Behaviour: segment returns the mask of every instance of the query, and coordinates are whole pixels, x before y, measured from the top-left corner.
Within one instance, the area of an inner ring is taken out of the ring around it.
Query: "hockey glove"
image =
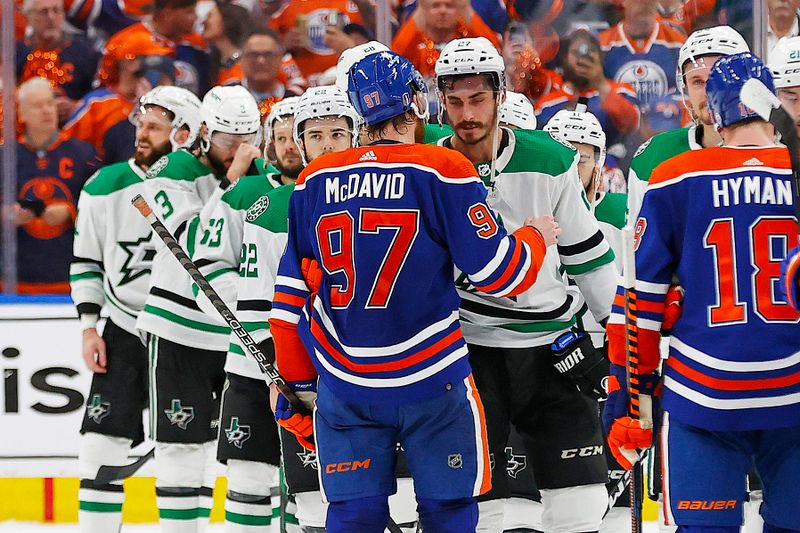
[[[313,438],[313,419],[310,412],[304,413],[299,413],[295,411],[284,395],[280,394],[277,399],[275,410],[275,417],[278,424],[288,431],[294,434],[299,443],[308,450],[315,451],[315,446]],[[288,383],[289,387],[293,389],[304,404],[311,409],[316,397],[316,380],[312,381],[298,382]]]
[[[318,292],[322,278],[322,271],[317,261],[313,259],[303,258],[301,262],[301,271],[309,291],[313,293]]]
[[[623,468],[630,470],[639,459],[638,450],[652,446],[654,433],[652,420],[637,420],[629,416],[629,408],[630,398],[628,392],[626,369],[619,365],[611,364],[608,379],[608,395],[602,415],[604,429],[607,434],[608,446],[614,457]],[[652,416],[654,420],[658,419],[658,398],[660,394],[659,377],[657,373],[639,375],[641,391],[640,396],[650,396],[652,400]]]
[[[781,280],[780,287],[791,306],[800,311],[800,245],[789,251],[787,257],[781,264]]]
[[[685,290],[679,285],[671,285],[668,290],[665,299],[665,307],[661,331],[667,335],[682,314],[683,301]]]
[[[581,392],[596,400],[607,396],[603,385],[608,375],[609,363],[603,353],[594,347],[590,337],[586,333],[569,331],[561,335],[551,346],[554,358],[553,366],[560,374],[572,380]]]

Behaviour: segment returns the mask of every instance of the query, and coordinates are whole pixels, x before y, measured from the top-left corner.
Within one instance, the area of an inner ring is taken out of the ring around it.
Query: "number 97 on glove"
[[[296,382],[287,383],[289,387],[293,389],[297,395],[308,409],[306,412],[297,412],[283,394],[279,394],[275,406],[275,418],[277,423],[295,436],[299,443],[305,448],[312,451],[316,451],[313,435],[313,420],[311,412],[316,396],[316,380],[312,381]]]

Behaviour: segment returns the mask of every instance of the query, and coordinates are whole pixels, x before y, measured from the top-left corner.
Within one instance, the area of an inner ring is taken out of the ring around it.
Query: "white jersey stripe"
[[[476,475],[473,491],[473,497],[480,497],[484,470],[488,467],[484,463],[482,446],[486,436],[483,433],[480,411],[477,405],[474,394],[474,389],[470,382],[470,375],[463,380],[466,388],[466,394],[473,416],[473,420],[475,431],[475,439],[477,466]]]
[[[672,336],[670,343],[670,347],[675,349],[685,357],[705,366],[716,370],[732,372],[759,372],[779,370],[793,366],[800,363],[800,351],[782,358],[764,361],[743,362],[726,360],[711,356],[689,345],[682,341],[676,336]]]
[[[275,286],[283,285],[292,288],[299,290],[308,292],[309,289],[305,281],[294,278],[289,277],[282,275],[278,275],[275,280]]]
[[[488,262],[486,266],[476,273],[472,275],[469,275],[469,279],[475,284],[479,284],[495,272],[500,264],[501,264],[507,253],[510,245],[510,239],[506,236],[502,241],[494,257]]]
[[[703,407],[712,409],[729,411],[734,410],[755,409],[777,407],[792,405],[800,403],[800,392],[778,396],[757,397],[733,399],[727,399],[713,398],[690,388],[666,375],[664,381],[664,386],[680,396]]]

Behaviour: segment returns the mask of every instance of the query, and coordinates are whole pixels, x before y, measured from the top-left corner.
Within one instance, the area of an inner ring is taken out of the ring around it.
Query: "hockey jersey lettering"
[[[543,239],[528,226],[511,235],[500,228],[491,236],[479,236],[480,229],[468,215],[475,205],[485,208],[485,190],[472,165],[463,157],[437,147],[419,145],[379,144],[326,155],[314,160],[302,173],[289,204],[289,241],[278,271],[270,323],[295,326],[321,379],[336,393],[374,403],[389,403],[411,398],[428,398],[444,392],[444,385],[466,377],[470,372],[466,357],[467,353],[458,318],[458,297],[452,282],[452,266],[454,262],[484,290],[503,296],[513,296],[530,287],[537,275],[544,252]],[[386,176],[380,194],[359,194],[361,187],[349,189],[345,200],[339,188],[339,202],[328,203],[324,200],[335,193],[325,185],[338,178],[340,186],[352,175],[371,177],[359,181],[360,187]],[[291,357],[276,343],[278,363],[287,380],[310,379],[302,357]],[[325,271],[319,291],[312,296],[302,274],[302,258],[315,258]],[[359,158],[369,150],[375,155],[375,161],[359,162]],[[421,304],[418,295],[426,295]]]
[[[99,314],[100,308],[107,302],[109,316],[113,322],[131,334],[136,335],[135,321],[145,302],[155,250],[151,228],[147,221],[131,208],[130,199],[137,194],[143,193],[145,173],[132,160],[105,167],[96,173],[84,187],[79,200],[74,245],[74,258],[70,268],[70,281],[73,299],[80,313]]]
[[[673,328],[665,370],[663,406],[677,421],[712,430],[743,430],[785,427],[800,424],[800,314],[781,298],[777,289],[781,261],[798,240],[790,193],[791,169],[785,147],[757,148],[713,148],[681,154],[657,167],[651,177],[639,218],[641,230],[636,253],[640,370],[648,373],[659,365],[658,347],[666,292],[675,274],[686,291],[682,315]],[[624,365],[623,295],[619,289],[608,329],[611,361]]]

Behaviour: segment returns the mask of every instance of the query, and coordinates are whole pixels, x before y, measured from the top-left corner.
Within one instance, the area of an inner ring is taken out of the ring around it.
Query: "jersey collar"
[[[660,28],[660,24],[656,21],[650,36],[646,39],[641,47],[637,47],[634,40],[629,38],[625,31],[623,22],[619,22],[617,26],[620,38],[632,54],[644,54],[648,53],[652,45],[655,41],[658,35]]]

